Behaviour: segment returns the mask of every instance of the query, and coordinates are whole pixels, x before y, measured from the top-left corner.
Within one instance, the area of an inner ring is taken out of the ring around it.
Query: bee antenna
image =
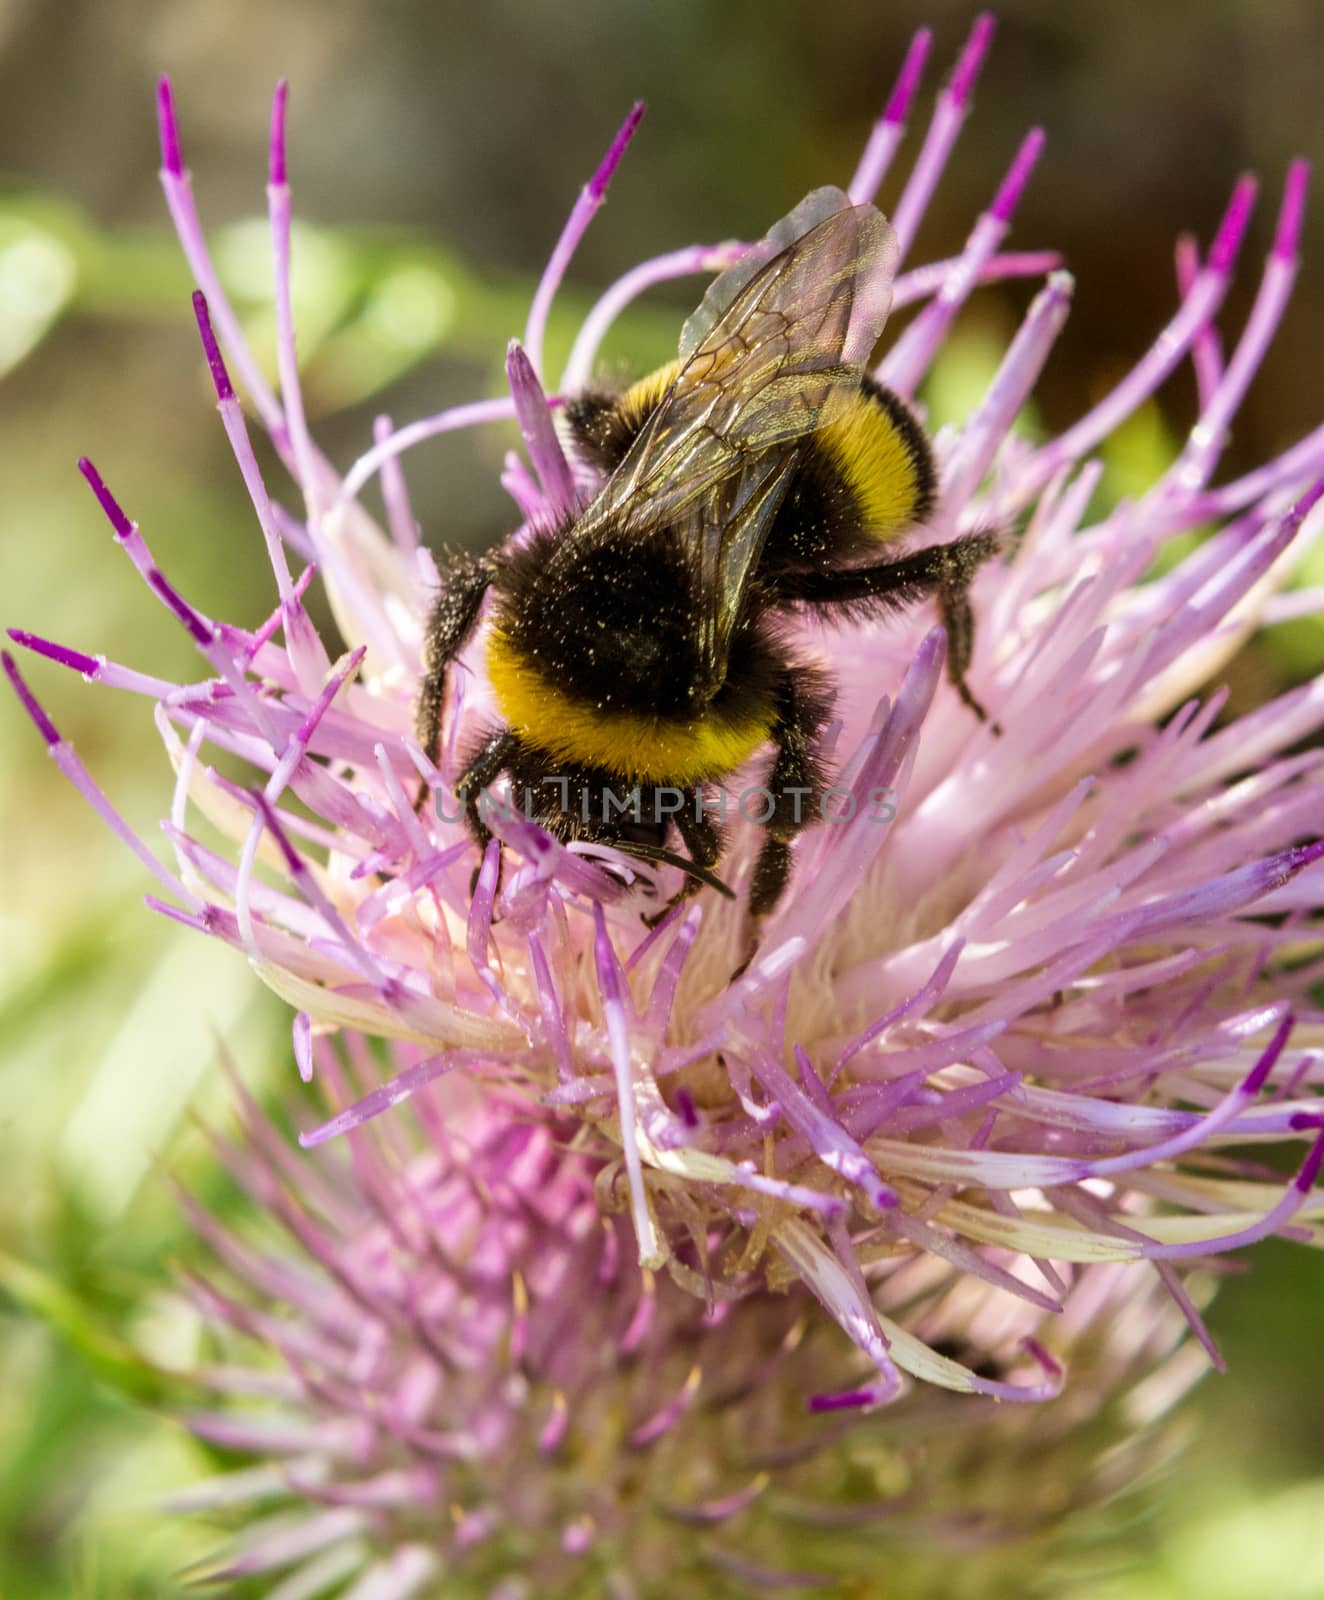
[[[665,848],[634,841],[612,840],[611,847],[627,855],[672,866],[730,899],[736,899],[735,892],[711,872],[695,862]]]

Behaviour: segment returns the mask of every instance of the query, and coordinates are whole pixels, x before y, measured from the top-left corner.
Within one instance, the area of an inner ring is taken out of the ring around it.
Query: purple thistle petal
[[[840,1218],[847,1209],[845,1202],[833,1195],[758,1173],[749,1162],[736,1163],[735,1170],[743,1187],[784,1200],[793,1206],[810,1210],[826,1218]]]
[[[984,399],[963,430],[959,443],[943,472],[944,494],[948,504],[959,509],[971,498],[1028,397],[1066,321],[1075,282],[1068,273],[1055,272],[1033,302]]]
[[[151,589],[184,626],[199,646],[208,651],[216,639],[216,629],[182,598],[156,566],[135,524],[129,520],[91,462],[86,457],[78,459],[78,468],[111,524],[117,539]]]
[[[501,861],[501,845],[497,839],[488,840],[473,895],[468,919],[466,939],[468,955],[475,970],[499,1005],[504,997],[500,983],[490,966],[489,951],[490,933]]]
[[[833,1394],[813,1395],[808,1402],[810,1411],[816,1413],[829,1413],[841,1410],[872,1410],[879,1404],[879,1386],[873,1385],[864,1388],[844,1391]]]
[[[833,1080],[852,1059],[899,1022],[912,1014],[921,1019],[945,990],[964,948],[964,939],[957,938],[941,957],[930,978],[910,995],[860,1033],[845,1049],[838,1059],[832,1073]]]
[[[523,522],[536,523],[545,516],[547,508],[541,489],[517,452],[512,450],[506,453],[503,470],[500,477],[501,486],[513,501]]]
[[[49,747],[56,747],[62,744],[61,736],[55,726],[28,687],[11,655],[6,651],[0,655],[6,677],[24,709]]]
[[[1281,1200],[1258,1220],[1248,1225],[1187,1242],[1166,1243],[1159,1240],[1141,1247],[1146,1259],[1161,1261],[1196,1258],[1245,1247],[1262,1239],[1284,1231],[1287,1225],[1313,1196],[1315,1183],[1324,1164],[1324,1120],[1320,1120],[1320,1133]]]
[[[169,79],[162,77],[158,86],[158,114],[161,128],[162,160],[160,179],[170,215],[195,283],[205,296],[221,331],[221,338],[239,372],[244,385],[273,437],[283,437],[284,417],[245,341],[238,320],[222,289],[207,247],[192,195],[187,170],[182,166]]]
[[[603,1016],[615,1080],[620,1123],[622,1150],[631,1199],[631,1206],[641,1266],[652,1267],[660,1264],[663,1253],[648,1205],[639,1150],[634,1081],[624,983],[618,959],[609,937],[601,904],[594,903],[594,957]]]
[[[328,521],[345,509],[386,462],[425,441],[443,434],[491,422],[510,421],[515,415],[514,402],[507,398],[495,398],[447,408],[441,412],[398,429],[376,443],[357,460],[346,474],[327,513]]]
[[[302,764],[318,728],[345,686],[358,673],[366,654],[366,648],[361,646],[351,652],[327,674],[325,683],[321,686],[311,707],[295,728],[279,759],[265,788],[267,799],[274,804]]]
[[[954,1118],[965,1116],[989,1103],[1010,1095],[1016,1101],[1015,1091],[1020,1087],[1022,1074],[1009,1072],[982,1083],[972,1084],[964,1088],[936,1091],[937,1099],[934,1103],[914,1104],[896,1110],[888,1121],[894,1131],[909,1132]],[[966,1042],[952,1051],[955,1058],[973,1055],[977,1047]],[[992,1030],[969,1030],[962,1038],[968,1042],[972,1034],[986,1036]]]
[[[1285,184],[1283,201],[1280,209],[1273,248],[1274,256],[1287,263],[1294,263],[1297,258],[1300,237],[1311,174],[1311,163],[1303,158],[1297,158],[1290,164]]]
[[[1256,1098],[1282,1053],[1295,1022],[1290,1014],[1282,1020],[1269,1044],[1245,1078],[1214,1108],[1185,1131],[1157,1144],[1129,1154],[1090,1163],[1091,1174],[1096,1177],[1112,1176],[1119,1172],[1174,1159],[1188,1149],[1194,1148],[1230,1123]]]
[[[1252,175],[1243,175],[1238,181],[1231,200],[1210,248],[1208,261],[1209,269],[1217,273],[1230,273],[1239,253],[1258,194],[1258,180]]]
[[[182,178],[185,174],[181,153],[177,122],[174,108],[172,87],[168,75],[162,75],[157,81],[157,113],[163,173],[173,178]]]
[[[793,1049],[799,1071],[801,1084],[809,1098],[817,1110],[829,1116],[834,1115],[834,1108],[823,1081],[814,1068],[807,1053],[802,1046],[797,1044]]]
[[[471,1051],[453,1050],[418,1062],[369,1093],[326,1122],[298,1136],[302,1149],[311,1150],[331,1139],[336,1139],[396,1106],[445,1074],[473,1062]]]
[[[693,909],[681,923],[661,965],[649,1001],[644,1023],[648,1030],[660,1036],[668,1031],[677,989],[686,960],[698,934],[700,926],[700,913]]]
[[[293,1049],[300,1078],[306,1083],[311,1083],[313,1076],[312,1034],[311,1036],[312,1019],[306,1012],[298,1012],[295,1017],[293,1025]]]
[[[270,131],[268,181],[271,186],[282,186],[287,182],[285,128],[288,88],[288,84],[284,78],[277,82],[273,97]]]
[[[979,270],[977,281],[980,285],[1016,279],[1042,277],[1061,267],[1063,259],[1060,253],[1053,251],[1001,252],[990,258]],[[960,264],[961,257],[955,257],[912,269],[894,280],[892,306],[894,311],[929,297],[938,292]]]
[[[1005,224],[1010,222],[1042,152],[1046,136],[1042,128],[1034,127],[1026,135],[1004,180],[988,210],[988,215],[997,221]]]
[[[817,936],[834,917],[891,836],[891,830],[871,822],[867,802],[872,789],[895,789],[899,800],[903,796],[905,771],[936,689],[946,650],[945,633],[937,627],[927,635],[909,666],[896,700],[872,752],[851,786],[855,807],[850,821],[825,829],[831,854],[816,876],[796,897],[793,906],[775,923],[777,945],[785,946],[795,939]]]
[[[78,469],[88,484],[112,527],[116,536],[121,542],[129,540],[135,532],[135,528],[123,511],[88,458],[80,457],[77,463]]]
[[[897,340],[878,370],[878,379],[905,397],[913,394],[957,312],[1004,239],[1016,205],[1042,150],[1044,131],[1036,127],[1025,138],[988,211],[980,217],[954,272],[946,279],[935,298]]]
[[[88,682],[96,682],[160,700],[174,691],[175,686],[167,681],[134,671],[101,656],[91,657],[82,652],[45,639],[22,629],[11,628],[6,631],[11,641],[36,654],[81,673]]]
[[[995,28],[994,20],[989,13],[981,13],[976,19],[948,85],[940,94],[922,147],[892,218],[902,260],[908,252],[967,115],[969,96],[980,71]]]
[[[568,1083],[575,1078],[574,1061],[561,1004],[555,988],[547,958],[538,935],[530,933],[528,941],[545,1035],[549,1040],[557,1063],[558,1077],[562,1083]]]
[[[382,460],[380,471],[382,492],[391,533],[400,549],[408,555],[419,549],[420,529],[411,509],[403,469],[397,455],[392,455]],[[380,415],[374,420],[373,435],[375,443],[380,446],[391,438],[394,431],[390,416]]]
[[[81,650],[69,650],[66,645],[53,645],[48,638],[38,638],[38,634],[30,634],[20,627],[12,627],[6,631],[14,643],[45,657],[49,661],[58,661],[62,667],[70,667],[89,679],[96,677],[102,665],[95,656],[85,656]]]
[[[275,283],[276,351],[284,426],[293,455],[296,480],[301,485],[314,522],[321,499],[320,479],[307,426],[299,377],[292,306],[291,275],[291,197],[286,175],[285,120],[287,85],[283,79],[276,86],[272,105],[269,163],[268,205]]]
[[[882,1382],[873,1392],[872,1405],[889,1404],[900,1391],[900,1378],[890,1351],[891,1342],[871,1301],[844,1265],[802,1223],[790,1222],[774,1228],[774,1243],[800,1273],[807,1287],[877,1368]]]
[[[668,253],[645,262],[627,272],[605,291],[588,315],[577,334],[560,383],[561,392],[574,393],[589,385],[595,357],[605,335],[626,306],[649,288],[682,276],[720,272],[737,261],[747,247],[736,240],[719,244],[692,246]]]
[[[221,353],[213,331],[205,295],[199,290],[194,290],[192,300],[199,333],[212,379],[219,402],[234,398],[234,391]]]
[[[923,1221],[901,1212],[893,1212],[886,1221],[889,1231],[940,1258],[947,1260],[968,1276],[985,1282],[1046,1312],[1057,1314],[1063,1309],[1060,1301],[1026,1283],[979,1251]]]
[[[1274,249],[1269,257],[1251,313],[1225,373],[1201,409],[1200,419],[1171,474],[1186,491],[1202,488],[1212,474],[1226,440],[1228,428],[1275,335],[1293,288],[1297,267],[1295,246],[1304,202],[1304,175],[1298,162],[1289,173],[1280,210]]]
[[[516,417],[551,517],[558,518],[570,512],[576,504],[576,495],[571,472],[553,425],[552,416],[532,362],[517,340],[512,340],[507,351],[506,370]]]
[[[996,28],[996,20],[991,13],[983,12],[976,17],[970,35],[954,70],[947,91],[954,102],[963,107],[969,99],[984,62]]]
[[[1208,324],[1198,330],[1192,344],[1192,360],[1196,376],[1199,405],[1202,412],[1206,408],[1220,381],[1223,369],[1222,343],[1216,328]],[[1179,237],[1176,248],[1176,267],[1179,296],[1183,299],[1190,294],[1200,271],[1199,245],[1192,234],[1184,233]]]
[[[599,202],[604,199],[608,187],[616,169],[635,133],[646,109],[644,101],[637,101],[632,107],[603,160],[587,186],[587,194],[593,200]]]
[[[701,1369],[695,1365],[689,1372],[683,1384],[671,1401],[652,1417],[632,1430],[629,1436],[629,1444],[637,1449],[653,1444],[671,1430],[694,1402],[702,1377]]]
[[[852,202],[857,205],[873,202],[899,145],[910,106],[919,84],[932,42],[932,30],[922,27],[913,35],[894,87],[882,115],[875,124],[847,191]]]
[[[1167,378],[1199,333],[1212,320],[1222,302],[1254,201],[1255,183],[1243,177],[1234,190],[1204,270],[1200,272],[1179,311],[1135,368],[1110,394],[1064,434],[1038,452],[1019,474],[1019,504],[1026,502],[1043,488],[1064,462],[1078,460],[1123,422]]]
[[[533,296],[523,343],[535,376],[541,373],[544,331],[550,308],[565,272],[583,236],[603,202],[612,177],[636,131],[645,111],[644,101],[638,101],[632,107],[596,171],[577,199]]]
[[[787,1073],[770,1057],[759,1053],[751,1061],[752,1074],[770,1094],[789,1122],[802,1134],[825,1165],[862,1190],[869,1204],[881,1210],[889,1210],[900,1204],[896,1191],[885,1182],[862,1148],[838,1122],[830,1106],[826,1112],[795,1085]]]
[[[922,27],[913,36],[891,95],[883,114],[883,121],[900,124],[905,121],[911,102],[917,90],[932,43],[932,31]],[[873,198],[871,193],[863,198]]]
[[[379,989],[385,989],[390,981],[360,940],[356,938],[318,883],[282,826],[272,804],[261,791],[253,790],[250,796],[263,825],[275,840],[290,875],[301,893],[321,915],[353,962],[359,967],[369,982]]]
[[[1054,1191],[1053,1198],[1067,1215],[1076,1217],[1086,1226],[1144,1243],[1145,1236],[1126,1226],[1110,1215],[1094,1196],[1082,1190],[1071,1189],[1064,1191]],[[1164,1262],[1155,1262],[1156,1273],[1204,1350],[1215,1370],[1225,1372],[1227,1368],[1198,1310],[1172,1267]]]
[[[45,741],[50,754],[62,772],[105,823],[130,849],[157,880],[186,907],[196,912],[200,903],[159,860],[114,808],[70,746],[63,740],[54,724],[29,688],[12,657],[6,652],[0,652],[0,662],[10,686]]]

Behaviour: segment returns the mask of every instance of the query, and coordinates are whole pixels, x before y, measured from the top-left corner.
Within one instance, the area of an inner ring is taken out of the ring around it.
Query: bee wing
[[[852,207],[849,197],[838,187],[825,186],[811,192],[791,212],[772,227],[763,239],[747,247],[735,263],[713,280],[699,306],[683,325],[678,355],[685,361],[705,342],[712,329],[731,304],[738,292],[772,259],[802,239],[819,224]],[[882,277],[889,291],[879,319],[879,330],[890,306],[890,284],[896,253],[895,249],[883,264]],[[870,350],[865,349],[847,358],[866,361]],[[877,329],[871,342],[877,342]]]
[[[789,485],[796,446],[849,404],[890,307],[897,246],[892,228],[872,206],[854,206],[841,190],[824,189],[813,192],[738,263],[715,281],[683,333],[681,373],[587,512],[583,532],[607,526],[641,537],[663,528],[677,532],[691,565],[703,613],[701,624],[706,675],[714,686],[723,680],[730,637],[773,518]]]
[[[763,451],[744,471],[718,485],[713,493],[685,513],[680,528],[681,541],[694,569],[693,593],[698,597],[696,625],[700,665],[700,688],[705,694],[713,692],[725,681],[731,639],[749,584],[777,512],[790,485],[796,463],[796,451],[789,445]]]
[[[687,328],[681,354],[696,339],[675,382],[587,513],[591,523],[653,527],[666,524],[745,468],[752,453],[805,438],[850,400],[889,310],[896,245],[892,229],[872,206],[853,206],[840,190],[816,190],[753,249],[756,257],[774,254],[752,270],[744,259],[716,280]]]

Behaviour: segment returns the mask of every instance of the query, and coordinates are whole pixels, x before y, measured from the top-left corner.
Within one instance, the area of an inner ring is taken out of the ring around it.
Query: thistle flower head
[[[602,1160],[572,1148],[574,1119],[541,1117],[454,1074],[403,1118],[353,1130],[337,1144],[299,1154],[239,1088],[242,1138],[214,1143],[267,1226],[236,1233],[185,1192],[181,1204],[222,1269],[186,1275],[182,1290],[223,1356],[192,1374],[204,1395],[183,1420],[209,1446],[257,1459],[178,1493],[170,1504],[237,1528],[197,1577],[266,1580],[279,1600],[345,1584],[347,1594],[492,1596],[744,1594],[830,1582],[886,1563],[911,1596],[954,1594],[953,1552],[980,1552],[959,1593],[1001,1595],[1032,1539],[1063,1558],[1055,1533],[1066,1511],[1103,1502],[1129,1486],[1176,1437],[1165,1417],[1204,1364],[1163,1290],[1114,1263],[1077,1276],[1057,1317],[922,1255],[896,1264],[885,1293],[917,1336],[999,1370],[1039,1334],[1072,1351],[1072,1403],[1049,1414],[918,1385],[870,1424],[860,1422],[858,1395],[807,1400],[839,1376],[851,1346],[787,1273],[773,1290],[753,1271],[706,1288],[693,1273],[654,1273],[638,1266],[628,1217],[602,1214]],[[346,1061],[318,1042],[318,1081],[337,1097],[380,1076],[369,1050],[355,1043]]]
[[[273,117],[269,196],[275,272],[279,397],[256,365],[211,264],[188,184],[168,85],[160,91],[164,193],[198,285],[197,320],[220,411],[274,568],[271,614],[245,627],[213,619],[173,586],[95,468],[81,467],[127,555],[198,645],[200,680],[181,685],[17,631],[17,642],[100,683],[149,697],[176,776],[165,861],[128,830],[6,657],[6,669],[60,765],[159,880],[154,910],[235,947],[294,1010],[294,1057],[337,1107],[302,1143],[324,1144],[412,1096],[427,1138],[383,1178],[364,1166],[354,1196],[327,1194],[334,1227],[294,1230],[332,1284],[306,1293],[297,1272],[241,1269],[309,1320],[297,1339],[214,1294],[214,1314],[275,1342],[288,1363],[314,1477],[281,1477],[326,1506],[326,1545],[387,1516],[413,1527],[368,1593],[417,1593],[440,1559],[489,1533],[503,1481],[564,1556],[621,1520],[640,1483],[672,1507],[752,1507],[764,1432],[734,1487],[690,1440],[688,1415],[774,1364],[778,1383],[755,1406],[784,1421],[786,1397],[846,1421],[924,1386],[1021,1402],[1057,1397],[1067,1359],[1128,1382],[1155,1352],[1116,1330],[1163,1295],[1209,1344],[1182,1269],[1276,1233],[1317,1240],[1323,1146],[1315,915],[1324,899],[1321,756],[1303,744],[1324,719],[1318,681],[1221,726],[1224,695],[1203,690],[1249,633],[1319,604],[1284,585],[1324,523],[1324,427],[1241,479],[1215,482],[1227,430],[1282,317],[1293,282],[1307,169],[1290,168],[1252,311],[1225,362],[1214,326],[1251,222],[1255,183],[1241,180],[1206,251],[1182,247],[1179,308],[1134,370],[1062,435],[1037,443],[1016,425],[1071,306],[1072,280],[1052,256],[1003,250],[1044,139],[1032,130],[956,259],[916,268],[905,259],[965,120],[990,25],[981,19],[946,85],[889,213],[901,254],[893,304],[915,309],[877,373],[903,400],[915,397],[966,300],[991,278],[1044,278],[985,395],[965,421],[936,437],[941,492],[928,537],[1002,529],[1006,553],[976,575],[973,688],[997,725],[978,723],[942,676],[947,640],[924,611],[810,635],[837,685],[831,783],[821,820],[797,842],[791,885],[746,966],[744,896],[760,831],[731,807],[730,902],[708,892],[645,929],[638,913],[672,888],[670,873],[601,847],[562,844],[511,809],[480,856],[452,801],[460,754],[489,704],[480,646],[455,675],[438,766],[412,738],[436,568],[410,513],[401,458],[437,433],[515,419],[526,447],[504,469],[515,532],[565,519],[598,485],[563,449],[556,407],[588,384],[603,331],[650,285],[731,265],[742,246],[688,247],[640,265],[603,295],[554,384],[543,369],[543,328],[561,277],[639,122],[636,107],[573,209],[507,363],[510,394],[392,427],[342,476],[311,440],[300,396],[289,285],[290,220],[281,88]],[[1199,415],[1173,467],[1138,500],[1096,511],[1097,447],[1186,360],[1199,381]],[[920,34],[847,191],[867,203],[889,175],[928,45]],[[263,423],[302,500],[294,510],[273,499],[258,467],[236,385]],[[367,1037],[390,1041],[391,1074],[342,1093],[339,1062]],[[334,660],[302,603],[316,577],[347,649]],[[647,1304],[663,1354],[637,1375],[629,1332]],[[542,1441],[579,1417],[580,1457],[567,1476]],[[1242,1146],[1304,1145],[1286,1179]],[[446,1542],[417,1510],[455,1492],[456,1520]],[[628,1466],[654,1414],[662,1468]],[[318,1543],[306,1520],[276,1548],[303,1560]],[[357,497],[379,477],[389,528],[378,528]],[[207,763],[209,749],[248,763],[247,786]],[[1181,534],[1207,529],[1195,550],[1156,570]],[[445,803],[415,809],[420,781]]]

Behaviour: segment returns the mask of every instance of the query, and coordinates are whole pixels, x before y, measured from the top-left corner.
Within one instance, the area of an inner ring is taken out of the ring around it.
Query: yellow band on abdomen
[[[771,734],[774,717],[770,706],[765,713],[736,721],[711,708],[698,718],[683,721],[605,709],[596,703],[572,697],[530,664],[506,635],[494,629],[487,643],[488,672],[501,714],[513,732],[554,759],[581,766],[600,768],[636,782],[681,786],[719,779],[745,762]]]
[[[863,392],[842,415],[825,426],[818,435],[819,443],[856,498],[863,525],[871,537],[884,542],[911,525],[922,508],[924,470],[916,452],[914,441],[873,397]]]

